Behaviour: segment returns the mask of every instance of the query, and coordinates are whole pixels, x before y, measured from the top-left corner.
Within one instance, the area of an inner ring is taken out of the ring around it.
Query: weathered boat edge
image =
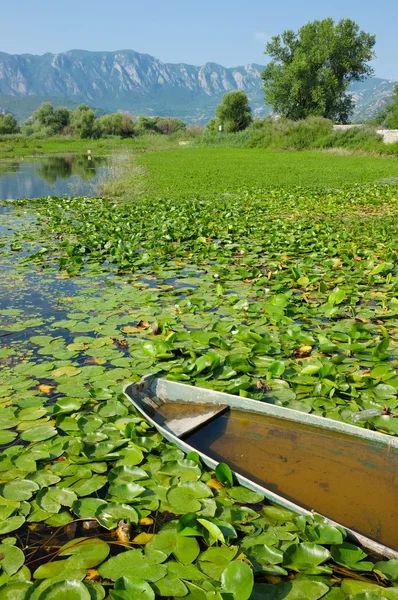
[[[153,387],[152,393],[156,392],[158,383],[161,388],[159,397],[164,400],[168,399],[167,393],[168,383],[180,387],[193,389],[197,391],[212,392],[212,390],[190,386],[156,378],[152,375],[146,375],[137,383],[129,383],[124,386],[123,393],[136,409],[149,422],[169,441],[177,445],[183,452],[188,453],[193,451],[198,453],[205,465],[214,470],[218,463],[207,455],[199,451],[180,439],[169,430],[154,421],[141,406],[135,398],[138,394],[150,392]],[[239,484],[249,489],[262,494],[268,500],[293,512],[304,515],[310,515],[314,513],[288,500],[266,488],[235,472],[235,476]],[[398,552],[366,537],[322,515],[328,523],[343,527],[351,541],[358,544],[372,553],[375,557],[387,559],[398,559]],[[265,405],[273,409],[277,408],[295,414],[291,419],[308,424],[312,424],[308,420],[294,419],[298,415],[311,416],[304,413],[270,405]],[[224,402],[226,396],[240,401],[244,400],[248,403],[263,404],[257,401],[242,398],[228,394],[215,392],[217,396],[221,395]],[[377,438],[371,437],[366,439],[381,441],[378,436],[387,437],[365,429],[364,432],[377,434]],[[339,425],[342,423],[319,417],[312,416],[313,419],[330,421]],[[281,416],[274,412],[260,411],[273,416]],[[341,428],[333,429],[325,426],[324,429],[343,432]],[[250,404],[246,404],[246,410],[257,410],[249,408]],[[237,408],[243,409],[241,404],[236,403]],[[345,425],[354,429],[361,429],[354,426]],[[179,394],[178,400],[185,400]],[[203,403],[203,396],[199,397]],[[230,405],[235,406],[235,402]],[[281,418],[289,418],[285,416]]]
[[[379,443],[398,450],[398,437],[370,430],[325,417],[309,414],[292,409],[278,406],[222,392],[218,392],[207,388],[202,388],[158,378],[152,375],[145,375],[139,383],[126,385],[133,385],[135,394],[142,393],[146,391],[154,394],[158,398],[170,401],[208,402],[222,404],[227,404],[231,407],[244,411],[260,413],[286,420],[290,420],[307,425],[315,426],[326,430],[344,434]]]

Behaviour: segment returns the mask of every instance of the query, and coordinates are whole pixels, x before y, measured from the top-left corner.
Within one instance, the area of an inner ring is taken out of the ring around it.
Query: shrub
[[[344,148],[356,150],[373,151],[383,144],[383,137],[375,131],[377,130],[367,127],[361,127],[357,126],[349,129],[333,131],[328,135],[318,141],[315,147],[330,148]]]
[[[317,141],[331,134],[333,127],[332,121],[319,117],[311,117],[307,119],[299,121],[292,121],[285,119],[276,120],[268,118],[261,122],[257,122],[252,126],[248,143],[248,147],[264,147],[274,149],[293,149],[300,150],[314,147]]]

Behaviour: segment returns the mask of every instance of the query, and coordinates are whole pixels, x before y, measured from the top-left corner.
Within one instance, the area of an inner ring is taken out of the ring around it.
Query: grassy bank
[[[398,178],[398,161],[394,158],[359,156],[341,156],[318,152],[273,152],[261,149],[225,148],[184,148],[163,153],[155,152],[146,153],[139,158],[139,164],[146,169],[146,185],[148,190],[154,193],[164,195],[182,195],[190,193],[204,195],[223,192],[236,193],[239,189],[305,186],[314,187],[320,186],[337,187],[348,184],[358,184]]]
[[[183,149],[139,154],[138,168],[133,153],[116,155],[114,186],[142,181],[154,191],[137,199],[132,192],[127,202],[82,198],[50,198],[0,205],[4,230],[0,252],[0,411],[0,566],[0,599],[13,600],[144,598],[151,600],[230,598],[231,587],[224,584],[232,576],[248,582],[243,596],[238,588],[232,600],[276,598],[309,599],[398,598],[396,561],[375,561],[355,545],[346,545],[344,530],[325,524],[319,516],[304,518],[270,504],[260,495],[236,485],[225,465],[214,474],[202,464],[195,453],[185,456],[139,417],[121,395],[123,384],[150,372],[178,381],[231,393],[397,435],[397,420],[390,415],[376,416],[369,410],[398,412],[397,333],[397,186],[352,186],[343,190],[280,189],[297,183],[300,175],[312,184],[346,182],[393,173],[390,160],[242,150]],[[373,514],[387,510],[384,496]],[[278,189],[264,189],[272,181]]]
[[[17,158],[31,156],[39,156],[49,154],[66,154],[70,153],[81,154],[86,154],[89,149],[94,155],[109,155],[116,152],[125,152],[133,149],[138,150],[160,150],[178,147],[178,141],[175,137],[169,136],[161,136],[149,135],[132,138],[122,139],[118,137],[113,137],[98,139],[85,139],[62,137],[49,138],[45,139],[30,138],[26,138],[19,136],[6,136],[0,137],[0,159]]]

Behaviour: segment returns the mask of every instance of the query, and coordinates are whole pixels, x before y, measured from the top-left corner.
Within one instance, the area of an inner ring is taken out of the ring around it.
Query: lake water
[[[108,159],[104,157],[95,157],[70,155],[66,156],[56,156],[34,159],[30,158],[25,160],[0,162],[0,200],[8,200],[24,198],[33,198],[49,196],[97,196],[97,185],[105,179],[109,171]]]

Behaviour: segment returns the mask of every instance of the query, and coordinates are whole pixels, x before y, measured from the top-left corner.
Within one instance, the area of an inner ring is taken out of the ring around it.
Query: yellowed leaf
[[[151,525],[155,522],[154,521],[152,518],[148,517],[143,517],[145,518],[141,518],[139,522],[140,525],[147,526]]]
[[[213,478],[208,481],[207,482],[207,486],[213,489],[219,490],[219,489],[223,488],[223,486],[221,482],[214,478]]]
[[[299,348],[299,349],[302,354],[309,354],[311,352],[312,348],[313,347],[308,345],[304,345]]]
[[[48,385],[44,384],[40,384],[38,388],[40,392],[47,394],[51,393],[51,390],[55,389],[55,386]]]
[[[135,537],[132,541],[132,543],[136,544],[143,545],[147,544],[152,538],[154,534],[148,533],[141,533]]]
[[[309,356],[312,350],[312,346],[306,345],[304,345],[299,348],[294,350],[293,353],[296,357],[303,358]]]
[[[101,577],[99,573],[96,569],[90,568],[92,569],[88,569],[86,577],[86,580],[91,581],[95,581],[100,579]]]
[[[98,357],[94,357],[94,362],[99,365],[102,365],[106,363],[107,362],[106,359]]]

